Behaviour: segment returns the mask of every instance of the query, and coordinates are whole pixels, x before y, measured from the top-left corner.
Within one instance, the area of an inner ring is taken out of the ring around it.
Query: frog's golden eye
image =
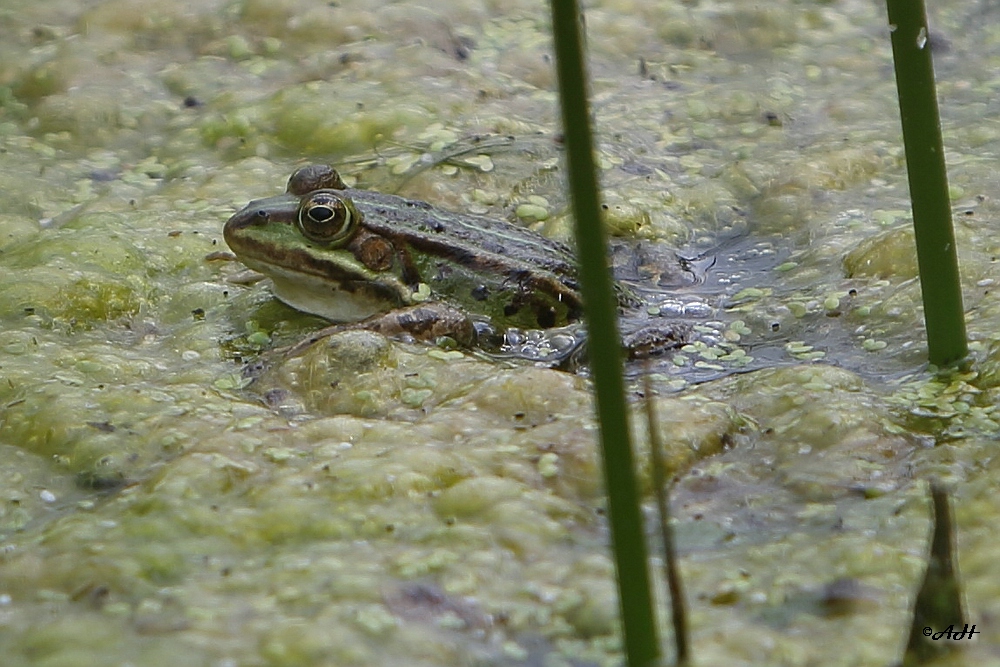
[[[322,245],[339,247],[347,243],[359,227],[361,216],[348,197],[331,190],[317,190],[304,197],[300,205],[297,220],[298,227],[306,238]]]

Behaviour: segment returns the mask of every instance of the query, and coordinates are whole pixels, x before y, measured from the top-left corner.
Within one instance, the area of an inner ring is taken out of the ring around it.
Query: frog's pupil
[[[328,221],[334,217],[334,212],[330,207],[317,205],[310,209],[308,216],[316,222],[323,223]]]

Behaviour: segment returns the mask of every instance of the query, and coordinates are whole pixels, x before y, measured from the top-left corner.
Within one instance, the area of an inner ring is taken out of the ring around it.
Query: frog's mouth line
[[[307,276],[337,284],[375,283],[384,286],[387,294],[395,295],[390,302],[399,300],[401,295],[411,292],[392,272],[376,272],[369,269],[352,257],[349,251],[340,251],[335,259],[326,259],[302,249],[276,249],[273,245],[258,242],[252,239],[243,238],[237,243],[244,263],[251,268],[266,274],[280,271],[289,275]]]

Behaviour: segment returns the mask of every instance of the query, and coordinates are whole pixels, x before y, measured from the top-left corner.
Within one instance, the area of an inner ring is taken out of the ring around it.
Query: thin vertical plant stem
[[[645,667],[657,659],[660,653],[657,635],[642,518],[636,481],[622,374],[621,344],[616,321],[617,303],[607,265],[606,241],[601,226],[599,196],[595,174],[591,128],[581,41],[581,18],[575,0],[551,0],[557,71],[567,157],[569,186],[576,226],[576,234],[581,273],[581,286],[589,335],[590,363],[594,382],[602,448],[604,474],[608,497],[608,512],[617,578],[625,655],[630,667]]]
[[[651,376],[651,365],[647,363],[643,373],[644,387],[644,398],[649,436],[650,458],[655,496],[657,503],[663,549],[664,577],[670,598],[671,620],[674,632],[674,641],[677,667],[685,667],[691,663],[689,628],[688,630],[686,599],[684,595],[671,522],[669,491],[665,474],[666,466],[662,452],[663,446],[660,433]]]
[[[962,360],[968,353],[963,304],[935,85],[931,52],[932,48],[927,23],[924,0],[887,0],[888,15],[904,142],[928,345],[929,360],[938,366]]]

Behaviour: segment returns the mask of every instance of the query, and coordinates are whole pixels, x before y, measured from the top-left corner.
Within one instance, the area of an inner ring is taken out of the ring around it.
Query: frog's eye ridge
[[[297,218],[297,225],[306,238],[322,245],[338,247],[347,243],[358,229],[361,217],[349,198],[335,191],[329,190],[317,190],[304,197],[300,205]]]
[[[301,167],[294,172],[287,183],[286,192],[297,195],[304,195],[316,190],[327,189],[344,190],[346,186],[336,169],[328,165],[312,164]]]

